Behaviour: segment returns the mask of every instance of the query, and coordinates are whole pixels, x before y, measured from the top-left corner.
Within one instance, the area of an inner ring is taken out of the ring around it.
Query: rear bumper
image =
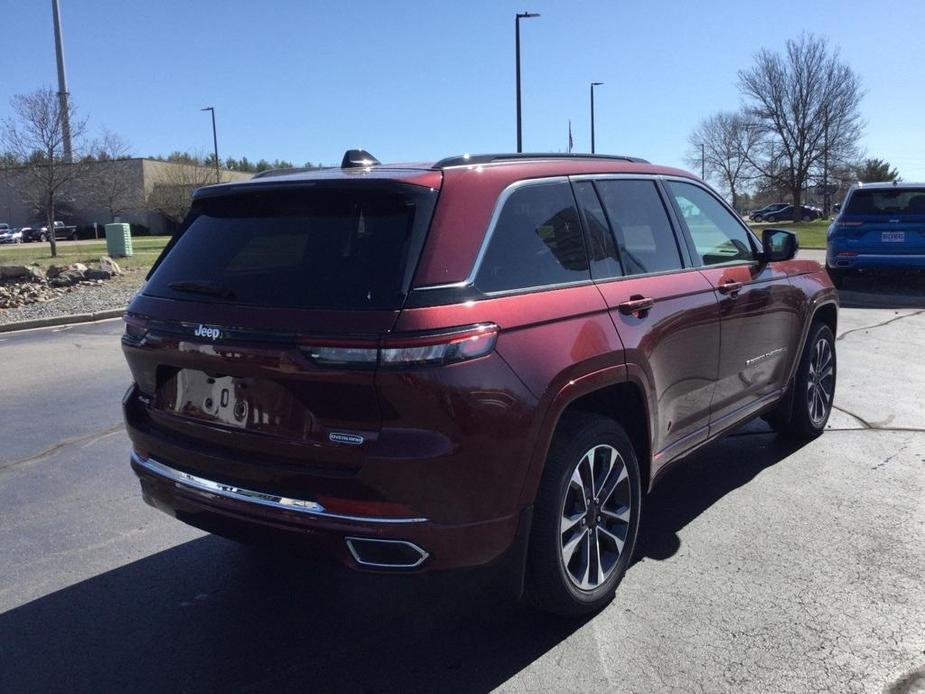
[[[393,518],[357,517],[328,513],[316,502],[256,492],[189,474],[160,461],[133,453],[130,464],[140,481],[145,502],[183,522],[210,532],[246,542],[292,547],[318,558],[331,560],[356,570],[377,572],[388,571],[417,572],[480,566],[502,557],[513,545],[521,518],[517,515],[474,524],[456,525],[439,524],[425,518]]]
[[[925,269],[925,254],[883,254],[861,253],[854,255],[838,255],[839,250],[830,248],[827,252],[827,267],[831,269],[881,269],[908,270]]]

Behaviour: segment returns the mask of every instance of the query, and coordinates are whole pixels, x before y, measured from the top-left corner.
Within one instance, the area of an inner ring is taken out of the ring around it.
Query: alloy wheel
[[[598,445],[587,451],[581,458],[572,473],[562,506],[560,528],[561,558],[567,575],[574,586],[585,591],[595,590],[613,574],[623,550],[630,529],[631,509],[631,493],[626,465],[620,453],[611,445]]]
[[[826,338],[817,340],[809,367],[809,373],[807,381],[807,399],[810,418],[814,425],[819,425],[825,419],[831,406],[834,390],[834,368],[832,347]]]

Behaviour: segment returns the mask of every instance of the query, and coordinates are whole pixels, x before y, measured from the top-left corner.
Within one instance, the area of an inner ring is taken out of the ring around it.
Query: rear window
[[[483,292],[492,292],[541,287],[586,280],[590,280],[589,267],[571,188],[566,181],[528,185],[514,191],[505,203],[493,232],[476,279],[476,287]]]
[[[357,182],[349,186],[314,185],[234,194],[196,200],[187,226],[156,267],[143,293],[148,295],[183,300],[212,301],[262,306],[329,309],[394,309],[403,305],[436,201],[436,191],[412,185]]]
[[[925,188],[892,188],[890,189],[860,189],[855,191],[851,197],[845,210],[845,214],[856,215],[925,215]]]

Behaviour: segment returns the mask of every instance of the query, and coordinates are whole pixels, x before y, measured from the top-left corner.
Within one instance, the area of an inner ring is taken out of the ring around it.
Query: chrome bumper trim
[[[322,518],[374,524],[395,524],[427,522],[427,518],[399,517],[355,516],[329,512],[320,504],[313,501],[283,497],[277,495],[245,489],[200,477],[175,469],[152,458],[143,458],[133,451],[131,457],[135,463],[149,472],[176,484],[230,499],[274,508],[280,510],[291,511]]]

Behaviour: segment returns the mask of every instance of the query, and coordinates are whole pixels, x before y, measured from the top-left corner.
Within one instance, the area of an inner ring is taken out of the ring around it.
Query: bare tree
[[[759,140],[747,161],[762,175],[791,191],[795,221],[801,217],[801,193],[813,173],[829,163],[826,158],[840,159],[854,149],[863,129],[858,107],[862,97],[859,76],[841,60],[837,49],[830,49],[825,39],[805,34],[798,39],[788,41],[783,55],[763,50],[756,55],[753,67],[739,72],[739,87],[747,103],[746,109]]]
[[[749,161],[759,140],[758,133],[743,113],[729,112],[719,112],[703,120],[688,138],[692,149],[687,158],[688,165],[695,168],[702,164],[706,174],[718,180],[729,193],[733,207],[737,208],[739,187],[752,176],[753,170]]]
[[[215,173],[214,169],[191,163],[170,162],[164,164],[164,169],[158,182],[154,184],[146,202],[147,208],[157,210],[173,222],[178,224],[184,219],[190,208],[193,194],[198,188],[215,183]]]
[[[65,162],[63,115],[61,111],[61,101],[50,87],[42,87],[34,92],[14,96],[11,101],[14,116],[3,121],[2,140],[5,149],[24,164],[28,182],[24,191],[28,201],[36,209],[44,211],[53,258],[57,253],[54,226],[56,204],[66,195],[68,186],[81,175],[86,163],[79,160],[78,153],[86,127],[86,120],[78,118],[73,105],[68,105],[71,139],[74,144],[74,163]]]
[[[104,127],[100,139],[93,143],[90,153],[95,163],[87,178],[92,197],[96,200],[99,205],[107,210],[110,216],[110,221],[114,221],[117,216],[131,207],[134,201],[132,197],[133,183],[127,172],[127,168],[124,162],[130,156],[130,146],[119,135]]]

